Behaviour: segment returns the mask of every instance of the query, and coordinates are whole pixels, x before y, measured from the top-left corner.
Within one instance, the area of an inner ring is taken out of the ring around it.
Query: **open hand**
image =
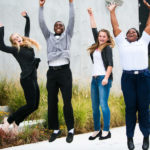
[[[92,8],[88,8],[87,10],[89,15],[92,16],[93,14]]]
[[[24,11],[20,13],[22,14],[21,15],[24,17],[28,14],[26,13],[28,12]]]
[[[150,8],[150,4],[145,0],[143,0],[143,2],[148,8],[149,10]]]
[[[115,11],[115,10],[117,6],[115,3],[113,3],[107,6],[107,7],[110,12]]]
[[[45,0],[39,0],[40,7],[43,7],[45,3]]]

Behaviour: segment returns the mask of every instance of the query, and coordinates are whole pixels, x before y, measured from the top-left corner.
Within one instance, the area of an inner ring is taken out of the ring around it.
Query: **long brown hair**
[[[113,36],[111,36],[109,31],[105,29],[101,29],[98,33],[98,35],[99,37],[99,33],[101,32],[105,32],[107,34],[108,40],[107,42],[101,45],[100,46],[98,38],[97,36],[97,42],[88,48],[88,50],[91,54],[92,53],[97,49],[99,48],[100,51],[102,51],[105,47],[109,45],[109,46],[113,48],[115,45],[115,43],[112,37]]]
[[[13,46],[17,48],[19,52],[20,48],[20,46],[25,47],[31,48],[31,47],[35,46],[37,49],[38,51],[40,49],[40,45],[35,41],[34,40],[24,36],[22,36],[17,33],[15,34],[18,34],[22,39],[22,44],[20,45],[16,42],[14,42],[12,38],[15,33],[10,36],[10,41],[12,45]]]

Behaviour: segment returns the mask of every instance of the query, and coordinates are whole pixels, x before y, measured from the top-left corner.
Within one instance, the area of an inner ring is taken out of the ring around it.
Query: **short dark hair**
[[[140,35],[139,31],[135,28],[131,28],[127,31],[126,35],[127,37],[127,35],[131,29],[135,30],[137,34],[138,38],[137,40],[139,40],[140,36]]]
[[[65,26],[63,22],[61,21],[56,21],[54,24],[55,27],[56,23],[61,22],[63,25],[65,30]]]

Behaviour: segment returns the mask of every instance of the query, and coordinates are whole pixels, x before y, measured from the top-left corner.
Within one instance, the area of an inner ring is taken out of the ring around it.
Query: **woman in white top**
[[[114,42],[108,30],[104,29],[101,29],[98,33],[97,29],[96,24],[93,13],[91,8],[89,8],[88,11],[90,17],[90,21],[93,34],[95,40],[95,44],[92,45],[88,50],[89,50],[93,65],[93,69],[91,87],[91,94],[92,104],[93,114],[94,126],[94,130],[93,135],[89,137],[89,140],[95,140],[98,136],[100,140],[106,139],[111,137],[111,134],[109,130],[110,126],[110,112],[108,104],[108,100],[112,81],[112,70],[113,64],[112,51],[112,47],[114,47]],[[103,130],[102,132],[101,127],[100,121],[101,116],[99,107],[101,107],[103,115],[104,125]]]
[[[138,110],[138,117],[140,129],[144,137],[143,140],[143,144],[142,146],[143,150],[147,150],[149,146],[149,125],[148,118],[150,95],[149,93],[150,89],[150,73],[148,69],[148,45],[150,41],[150,16],[149,16],[146,27],[142,34],[141,38],[140,39],[138,31],[134,28],[129,29],[127,33],[126,34],[126,38],[123,34],[123,33],[119,27],[115,12],[116,5],[115,4],[111,4],[108,8],[110,12],[111,21],[115,38],[119,50],[121,63],[123,70],[123,72],[121,80],[121,85],[124,97],[126,108],[126,125],[127,143],[129,150],[133,150],[135,146],[134,145],[133,141],[134,131],[136,123],[136,113]],[[150,8],[150,7],[146,1],[144,0],[144,4]]]

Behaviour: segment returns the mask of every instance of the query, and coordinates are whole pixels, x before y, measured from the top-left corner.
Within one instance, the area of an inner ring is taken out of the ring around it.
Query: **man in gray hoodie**
[[[59,130],[58,113],[58,93],[60,88],[60,90],[63,98],[64,106],[63,105],[64,116],[68,131],[68,134],[66,140],[68,143],[72,142],[74,134],[74,121],[73,110],[71,102],[72,94],[72,74],[69,66],[70,62],[70,49],[71,39],[73,35],[74,23],[74,11],[73,0],[69,0],[69,22],[67,27],[65,31],[65,25],[60,21],[57,21],[54,25],[54,34],[50,31],[46,25],[43,14],[44,4],[45,4],[45,0],[40,0],[39,17],[39,21],[40,27],[45,38],[47,43],[47,56],[49,68],[47,74],[47,85],[46,85],[48,93],[48,128],[54,130],[50,137],[49,142],[51,142],[55,140],[59,135],[60,137],[61,131]]]

